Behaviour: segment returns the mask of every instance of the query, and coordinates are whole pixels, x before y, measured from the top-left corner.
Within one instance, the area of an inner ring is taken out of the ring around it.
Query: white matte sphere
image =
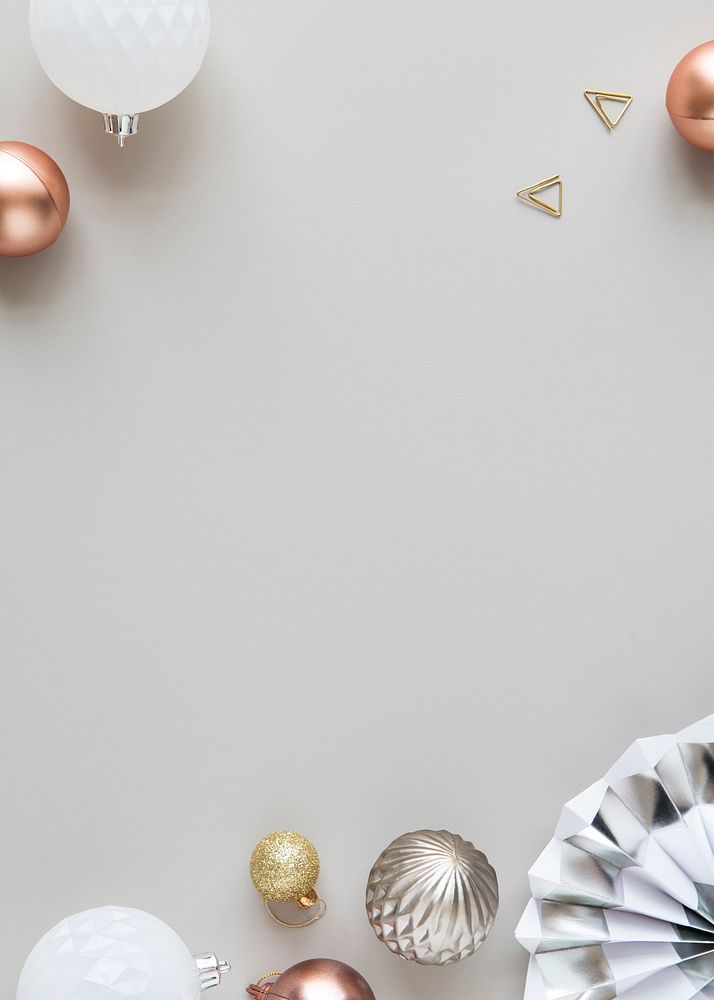
[[[194,958],[178,935],[158,918],[139,910],[108,906],[85,911],[65,919],[41,938],[27,958],[18,983],[17,1000],[113,1000],[130,997],[140,1000],[199,1000],[201,987],[198,969]]]
[[[178,95],[195,77],[203,61],[210,32],[209,0],[30,0],[30,27],[32,43],[42,66],[52,82],[69,97],[81,104],[105,114],[132,115],[160,106]]]

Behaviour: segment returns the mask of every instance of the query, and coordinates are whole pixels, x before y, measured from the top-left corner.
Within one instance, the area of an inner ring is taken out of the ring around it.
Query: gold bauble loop
[[[310,901],[304,897],[304,902],[300,901],[297,905],[306,915],[301,921],[287,921],[283,919],[274,911],[272,902],[268,900],[263,900],[266,910],[271,918],[278,924],[287,928],[300,928],[307,927],[317,922],[325,915],[327,908],[325,901],[315,893],[314,901]]]
[[[305,837],[295,831],[280,831],[271,834],[261,840],[254,849],[250,861],[250,873],[254,886],[266,901],[299,903],[302,897],[310,896],[318,879],[320,868],[319,856],[313,844]]]

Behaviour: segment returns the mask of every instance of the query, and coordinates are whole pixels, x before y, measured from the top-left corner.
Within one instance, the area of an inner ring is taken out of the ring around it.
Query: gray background
[[[690,150],[671,130],[662,102],[668,74],[685,51],[714,34],[710,0],[619,1],[213,0],[214,34],[204,71],[183,97],[143,119],[141,135],[121,153],[101,132],[99,117],[66,101],[44,78],[29,47],[24,1],[2,11],[2,137],[36,142],[57,157],[73,188],[72,216],[61,242],[37,259],[0,262],[0,567],[1,964],[9,1000],[25,953],[64,914],[109,901],[148,909],[171,923],[194,950],[217,948],[235,963],[225,1000],[261,973],[316,954],[346,959],[368,976],[380,1000],[521,996],[526,957],[511,937],[527,895],[526,869],[547,842],[563,802],[600,775],[636,736],[677,730],[712,710],[713,376],[714,157]],[[493,934],[477,957],[448,970],[402,964],[374,939],[363,913],[363,886],[372,861],[393,836],[420,826],[447,827],[475,840],[499,870],[503,903]],[[270,924],[247,878],[247,856],[261,834],[286,826],[305,831],[320,848],[329,916],[307,932],[284,932]],[[565,178],[565,216],[558,222],[515,201],[514,190],[557,171]],[[636,102],[610,137],[581,95],[586,87],[630,91]]]

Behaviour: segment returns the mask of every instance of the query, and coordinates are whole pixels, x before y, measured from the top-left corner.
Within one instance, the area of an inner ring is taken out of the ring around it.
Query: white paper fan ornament
[[[602,779],[565,805],[554,837],[529,871],[532,897],[516,930],[516,937],[531,954],[524,1000],[611,1000],[624,995],[629,1000],[686,1000],[698,996],[714,998],[714,715],[676,735],[637,740]]]

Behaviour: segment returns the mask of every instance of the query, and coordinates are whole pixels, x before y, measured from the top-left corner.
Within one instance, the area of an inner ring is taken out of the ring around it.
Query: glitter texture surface
[[[275,902],[295,902],[310,893],[317,881],[320,869],[319,857],[313,844],[301,834],[291,831],[280,831],[271,834],[261,840],[253,851],[250,863],[250,874],[255,887],[264,899]]]

